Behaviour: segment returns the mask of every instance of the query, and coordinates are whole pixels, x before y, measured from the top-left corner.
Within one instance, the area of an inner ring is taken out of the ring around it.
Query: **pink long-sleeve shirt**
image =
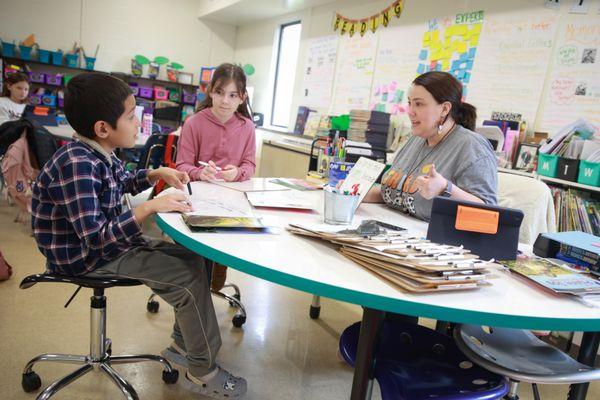
[[[222,168],[229,164],[238,167],[238,173],[234,181],[243,181],[251,178],[255,171],[256,163],[255,159],[256,155],[255,130],[253,122],[236,112],[226,123],[222,124],[208,107],[189,118],[184,125],[178,143],[176,165],[178,170],[187,172],[191,180],[199,180],[203,167],[198,166],[198,161],[207,162],[211,160],[218,166]]]

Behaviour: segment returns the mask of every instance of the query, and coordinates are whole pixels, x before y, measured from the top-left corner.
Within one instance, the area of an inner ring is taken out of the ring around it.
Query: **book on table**
[[[193,231],[212,232],[216,232],[222,230],[254,230],[261,231],[267,229],[260,218],[252,217],[228,217],[212,216],[198,215],[182,214],[182,217],[187,226]]]

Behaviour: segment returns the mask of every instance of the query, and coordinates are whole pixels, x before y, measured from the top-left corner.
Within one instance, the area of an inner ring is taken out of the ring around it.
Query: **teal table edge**
[[[467,310],[459,310],[452,308],[390,298],[325,284],[278,271],[235,257],[194,240],[165,222],[160,215],[156,215],[156,222],[160,229],[175,241],[192,251],[211,260],[256,277],[294,289],[317,295],[374,309],[460,323],[464,323],[512,328],[562,331],[600,331],[600,317],[596,319],[574,319],[518,316]]]

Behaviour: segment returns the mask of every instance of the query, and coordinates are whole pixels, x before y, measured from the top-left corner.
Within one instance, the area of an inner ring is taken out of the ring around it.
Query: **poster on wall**
[[[552,61],[548,92],[545,100],[539,128],[552,134],[563,126],[579,118],[583,118],[600,128],[600,23],[596,19],[588,18],[583,21],[579,18],[564,21],[559,29]]]
[[[496,111],[521,114],[523,119],[533,127],[540,102],[559,18],[555,11],[541,8],[535,14],[509,13],[487,15],[481,34],[476,62],[473,68],[469,93],[466,100],[477,108],[478,122],[491,117],[492,112]]]
[[[303,73],[303,79],[302,96],[300,102],[301,105],[327,110],[331,102],[331,98],[337,52],[338,40],[338,35],[330,35],[330,36],[314,38],[309,41],[307,52],[307,58]]]
[[[470,81],[481,30],[484,19],[484,14],[483,10],[462,13],[439,19],[432,19],[427,22],[427,29],[422,37],[422,48],[418,55],[417,74],[421,74],[430,71],[444,71],[452,74],[463,83],[463,96],[467,96],[467,88]]]
[[[393,115],[406,114],[407,91],[415,77],[415,65],[421,46],[420,41],[411,39],[423,37],[423,25],[416,24],[384,30],[379,33],[379,41],[374,70],[369,107],[371,110],[387,112]]]
[[[366,35],[359,39],[346,36],[341,37],[338,51],[336,76],[333,99],[330,110],[330,114],[334,115],[345,114],[354,109],[368,109],[373,75],[378,36],[376,35]]]

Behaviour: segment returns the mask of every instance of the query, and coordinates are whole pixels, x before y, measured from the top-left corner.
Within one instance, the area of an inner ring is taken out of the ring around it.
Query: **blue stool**
[[[508,383],[504,377],[488,371],[472,363],[459,350],[452,338],[428,328],[413,324],[397,321],[385,321],[380,329],[378,347],[375,353],[375,368],[374,375],[379,384],[382,400],[419,400],[424,399],[447,400],[489,400],[502,398],[508,391]],[[360,330],[360,321],[345,329],[341,336],[339,346],[340,352],[347,363],[354,367]]]

